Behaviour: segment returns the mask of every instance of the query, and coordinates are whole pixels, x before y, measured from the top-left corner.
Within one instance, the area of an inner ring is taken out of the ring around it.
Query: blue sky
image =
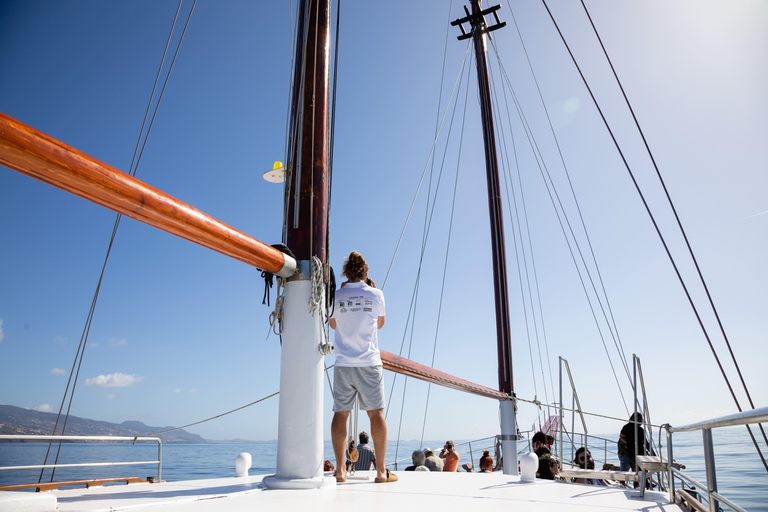
[[[679,1],[586,3],[630,98],[685,227],[757,406],[768,406],[768,383],[763,369],[768,335],[768,144],[768,33],[768,7],[764,2],[738,0],[730,3]],[[134,221],[123,218],[105,275],[71,412],[76,416],[116,422],[138,420],[155,426],[184,425],[245,405],[278,390],[279,341],[268,333],[269,307],[262,305],[263,283],[257,270]],[[292,45],[290,3],[201,2],[197,4],[137,172],[138,178],[269,244],[281,241],[282,189],[260,178],[283,155]],[[600,268],[626,354],[641,357],[654,423],[682,424],[736,410],[628,176],[541,4],[515,2],[512,7],[559,141]],[[382,285],[434,138],[448,21],[463,15],[462,4],[398,1],[385,3],[343,3],[330,253],[338,276],[344,255],[356,249],[368,257],[373,278]],[[89,2],[0,2],[0,110],[121,170],[128,170],[177,3],[169,1]],[[105,254],[116,214],[11,170],[0,167],[0,403],[42,410],[58,410]],[[556,400],[558,355],[569,361],[584,409],[624,419],[625,409],[540,174],[514,112],[509,123],[505,113],[496,121],[513,127],[548,344],[528,344],[514,246],[508,242],[516,392],[523,399]],[[435,368],[492,387],[498,386],[485,183],[473,61],[472,68]],[[650,165],[578,2],[551,1],[550,6],[611,122],[686,279],[694,276]],[[431,363],[465,95],[462,86],[423,267],[410,358],[425,364]],[[577,218],[566,180],[507,4],[500,15],[509,25],[493,38],[572,222]],[[412,337],[406,326],[419,257],[430,177],[426,178],[385,288],[388,322],[379,337],[382,349],[397,353]],[[498,432],[497,403],[433,387],[424,438],[481,438]],[[236,414],[189,429],[211,439],[274,439],[278,428],[276,397]],[[403,406],[403,378],[397,379],[389,412],[390,437],[421,437],[427,385],[409,380]],[[443,109],[467,48],[452,27],[447,42]],[[527,430],[538,414],[533,405],[520,404],[520,427]],[[620,425],[590,418],[589,432],[617,432]],[[712,339],[732,379],[736,379],[720,336]],[[449,124],[446,120],[436,151],[438,173]],[[691,285],[696,302],[703,305],[701,286]],[[326,391],[326,436],[330,422],[330,394]],[[178,33],[192,3],[184,3]],[[704,312],[704,322],[713,330],[712,314]],[[626,378],[620,379],[623,394],[630,397]],[[508,235],[518,224],[507,218]]]

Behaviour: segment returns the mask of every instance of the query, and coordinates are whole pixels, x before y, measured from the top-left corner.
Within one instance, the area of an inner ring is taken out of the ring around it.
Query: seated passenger
[[[405,471],[413,471],[418,470],[423,471],[429,469],[424,466],[425,460],[425,455],[423,451],[419,450],[415,450],[412,454],[412,458],[413,466],[406,467]],[[418,469],[422,467],[424,469]]]
[[[443,472],[456,472],[458,468],[459,454],[455,449],[453,441],[448,440],[441,451],[439,457],[444,460]]]
[[[483,473],[489,473],[493,471],[494,463],[493,458],[489,454],[489,450],[484,450],[481,458],[479,462],[480,472]]]
[[[539,467],[537,473],[537,478],[544,479],[554,480],[556,478],[558,471],[558,465],[557,460],[553,458],[550,454],[543,454],[539,459]]]
[[[595,466],[594,461],[591,455],[591,452],[584,447],[580,447],[576,452],[575,458],[573,462],[582,469],[587,469],[594,470]],[[579,483],[585,483],[593,485],[607,485],[603,480],[591,478],[578,478],[573,481]]]
[[[425,448],[424,451],[425,457],[425,461],[424,465],[431,471],[435,471],[440,472],[443,470],[443,460],[436,456],[433,451],[429,448]]]
[[[369,436],[365,431],[359,433],[359,443],[357,447],[358,457],[357,461],[355,463],[355,471],[366,470],[370,470],[372,465],[375,470],[376,457],[374,449],[368,444],[370,440]]]
[[[531,440],[531,448],[535,453],[537,449],[542,446],[547,447],[547,440],[546,435],[541,431],[537,431],[534,435]]]
[[[551,453],[549,449],[545,446],[540,446],[540,447],[536,449],[534,453],[540,458],[544,455],[551,455]]]

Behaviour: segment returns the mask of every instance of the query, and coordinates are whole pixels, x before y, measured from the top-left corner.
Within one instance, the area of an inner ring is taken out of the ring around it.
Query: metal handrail
[[[768,407],[763,407],[735,414],[704,421],[680,427],[666,426],[667,431],[672,433],[681,432],[687,432],[704,429],[708,429],[768,422]]]
[[[720,510],[719,504],[721,503],[738,512],[744,512],[744,509],[736,505],[718,493],[712,436],[712,429],[726,427],[745,425],[757,423],[768,422],[768,406],[731,415],[716,418],[680,427],[673,427],[669,425],[663,425],[667,433],[667,446],[668,458],[670,462],[668,471],[669,481],[670,502],[675,503],[675,495],[674,476],[686,481],[703,491],[707,493],[709,511],[716,512]],[[703,484],[694,480],[676,469],[672,466],[673,454],[672,434],[676,433],[696,431],[701,429],[703,436],[704,452],[707,483]]]
[[[45,469],[81,467],[97,467],[131,465],[142,465],[157,464],[157,480],[161,481],[162,449],[162,443],[160,438],[154,437],[100,436],[65,436],[55,435],[51,436],[41,435],[0,435],[0,440],[17,440],[40,441],[52,440],[55,441],[105,441],[156,442],[158,447],[158,456],[156,461],[109,462],[69,464],[52,464],[0,467],[0,471],[5,470],[38,469]]]

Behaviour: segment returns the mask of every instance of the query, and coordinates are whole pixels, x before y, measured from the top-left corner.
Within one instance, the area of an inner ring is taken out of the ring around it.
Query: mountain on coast
[[[55,424],[57,415],[8,405],[0,405],[0,435],[51,435]],[[141,436],[175,428],[171,426],[160,427],[148,426],[138,421],[126,421],[120,424],[99,421],[70,416],[67,422],[65,435],[82,436]],[[208,441],[200,436],[181,429],[153,436],[160,438],[163,443],[208,443]],[[57,432],[61,430],[60,422]]]

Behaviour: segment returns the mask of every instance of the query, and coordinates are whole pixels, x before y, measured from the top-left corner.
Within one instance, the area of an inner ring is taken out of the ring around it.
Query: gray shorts
[[[383,409],[385,405],[385,398],[382,366],[364,367],[346,367],[334,366],[334,401],[333,412],[351,411],[354,406],[355,397],[359,394],[360,400],[360,409],[364,411]]]

